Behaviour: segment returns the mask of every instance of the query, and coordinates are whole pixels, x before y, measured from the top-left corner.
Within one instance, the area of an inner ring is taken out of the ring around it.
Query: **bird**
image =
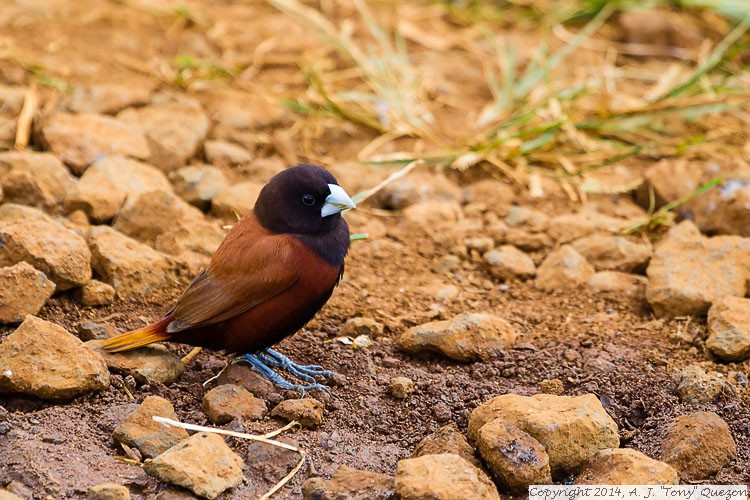
[[[305,391],[315,389],[328,391],[326,387],[318,383],[316,377],[331,377],[332,373],[317,365],[300,365],[270,347],[301,329],[327,302],[344,274],[346,256],[350,246],[349,227],[341,214],[355,207],[355,203],[328,170],[314,164],[297,164],[278,173],[261,189],[253,209],[234,224],[216,250],[206,268],[198,274],[184,291],[172,309],[159,321],[104,341],[99,348],[109,352],[127,351],[156,342],[168,341],[239,355],[236,361],[243,361],[281,388]],[[303,385],[288,381],[272,368],[281,368],[311,384]]]

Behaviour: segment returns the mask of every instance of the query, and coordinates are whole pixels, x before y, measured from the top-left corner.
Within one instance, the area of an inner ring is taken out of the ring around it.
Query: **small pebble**
[[[394,377],[389,381],[388,388],[390,394],[397,399],[405,399],[409,395],[414,392],[415,386],[414,382],[406,377],[401,376],[397,377]]]

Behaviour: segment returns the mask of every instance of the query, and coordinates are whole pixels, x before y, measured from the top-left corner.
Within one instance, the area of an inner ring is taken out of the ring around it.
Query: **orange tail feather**
[[[118,352],[130,350],[156,342],[168,340],[170,336],[166,331],[167,326],[173,319],[171,314],[157,322],[136,330],[124,333],[113,338],[105,340],[100,344],[99,348],[109,352]]]

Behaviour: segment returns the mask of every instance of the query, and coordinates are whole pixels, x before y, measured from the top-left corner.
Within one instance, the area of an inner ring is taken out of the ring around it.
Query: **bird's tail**
[[[156,342],[168,340],[171,335],[166,332],[167,325],[173,321],[173,314],[169,314],[159,321],[139,329],[124,333],[112,338],[101,342],[98,347],[99,348],[109,352],[118,352],[130,350]]]

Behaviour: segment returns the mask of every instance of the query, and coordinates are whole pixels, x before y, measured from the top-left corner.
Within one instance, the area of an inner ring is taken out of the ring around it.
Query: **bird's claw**
[[[333,376],[333,373],[317,365],[299,365],[286,356],[272,349],[268,349],[257,354],[247,354],[240,357],[237,361],[245,361],[256,371],[282,389],[300,390],[303,397],[306,391],[317,390],[323,391],[330,394],[330,390],[326,387],[316,382],[316,377],[322,377],[329,378]],[[291,383],[274,371],[271,367],[278,368],[283,368],[291,374],[311,383],[305,386],[298,384]]]

